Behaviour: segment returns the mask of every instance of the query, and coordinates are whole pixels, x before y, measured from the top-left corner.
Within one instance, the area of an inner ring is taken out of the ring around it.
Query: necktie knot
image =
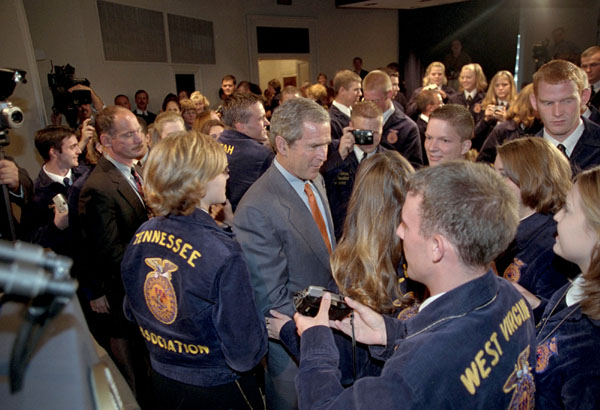
[[[71,181],[69,177],[65,177],[63,180],[63,182],[64,186],[68,188],[69,186],[70,188],[71,182]]]
[[[568,160],[569,158],[569,157],[567,153],[566,148],[563,144],[558,144],[557,148]]]

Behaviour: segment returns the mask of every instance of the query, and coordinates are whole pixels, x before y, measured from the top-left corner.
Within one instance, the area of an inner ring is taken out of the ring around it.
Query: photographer
[[[340,238],[342,234],[347,207],[354,184],[356,174],[360,164],[363,160],[385,150],[380,145],[382,131],[383,117],[380,109],[373,102],[358,102],[352,106],[352,112],[349,126],[343,129],[343,134],[340,139],[331,142],[328,152],[328,157],[320,170],[324,178],[329,202],[332,213],[336,239]]]
[[[53,125],[61,125],[63,116],[64,115],[66,122],[74,129],[79,130],[82,126],[85,120],[90,119],[93,114],[101,110],[104,106],[103,102],[93,89],[89,86],[84,84],[76,84],[68,88],[67,92],[69,92],[67,104],[65,105],[63,96],[60,103],[57,102],[57,93],[53,88],[54,102],[53,112],[51,116],[51,121]]]

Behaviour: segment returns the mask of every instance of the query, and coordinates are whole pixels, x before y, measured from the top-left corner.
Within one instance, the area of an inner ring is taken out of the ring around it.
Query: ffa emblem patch
[[[526,265],[525,263],[517,258],[514,258],[513,262],[504,270],[503,277],[507,280],[513,282],[518,282],[520,278],[520,269]]]
[[[153,258],[146,258],[145,263],[154,270],[147,274],[144,286],[144,294],[147,306],[155,318],[162,323],[167,324],[173,323],[177,315],[177,301],[175,291],[171,282],[171,273],[177,271],[179,267],[167,259]]]
[[[397,130],[390,130],[386,138],[389,143],[391,144],[395,144],[398,140],[398,134]]]
[[[514,370],[508,378],[503,387],[504,394],[514,391],[508,409],[533,409],[535,400],[534,396],[535,388],[533,377],[528,361],[530,350],[530,346],[529,346],[520,353]]]
[[[536,373],[543,373],[547,369],[549,362],[550,357],[558,354],[557,348],[556,337],[551,338],[553,339],[548,340],[542,344],[537,346],[536,359]]]
[[[419,303],[415,303],[415,304],[405,308],[398,313],[397,315],[397,319],[404,321],[409,319],[413,317],[418,313],[420,304]]]

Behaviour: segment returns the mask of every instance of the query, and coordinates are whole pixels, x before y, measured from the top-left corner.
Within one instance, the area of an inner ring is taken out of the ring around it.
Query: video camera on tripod
[[[89,90],[74,90],[70,92],[68,90],[77,85],[91,86],[88,78],[75,78],[75,68],[68,64],[64,66],[52,66],[52,72],[48,74],[48,83],[52,92],[54,103],[52,107],[54,114],[63,114],[71,128],[76,128],[78,112],[78,107],[85,104],[92,104],[91,94]]]
[[[2,141],[6,139],[6,143],[3,143],[2,146],[8,145],[6,134],[6,130],[9,128],[17,128],[21,127],[24,121],[24,116],[22,111],[18,106],[14,106],[8,99],[12,94],[18,82],[27,83],[25,78],[26,72],[18,69],[0,68],[0,137]]]

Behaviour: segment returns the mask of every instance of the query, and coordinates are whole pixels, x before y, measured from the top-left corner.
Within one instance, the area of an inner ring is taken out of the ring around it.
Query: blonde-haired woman
[[[449,98],[450,103],[462,105],[468,108],[476,124],[483,116],[482,102],[485,96],[485,92],[487,88],[487,80],[480,65],[476,63],[471,63],[462,67],[459,78],[460,87],[458,92]]]
[[[227,160],[223,148],[211,137],[193,132],[179,132],[162,139],[152,150],[144,168],[144,193],[147,204],[156,216],[140,227],[127,248],[121,268],[126,295],[126,314],[137,322],[150,354],[152,370],[152,388],[159,409],[191,409],[202,408],[221,409],[262,408],[262,400],[255,377],[250,372],[266,353],[267,341],[265,325],[257,310],[242,249],[232,235],[219,228],[208,212],[211,205],[224,202],[227,173]]]
[[[537,408],[595,409],[600,408],[600,338],[600,167],[595,167],[578,175],[567,197],[566,204],[555,216],[558,234],[553,249],[556,254],[577,265],[576,278],[554,293],[549,300],[540,300],[527,291],[521,290],[537,313],[543,310],[543,314],[537,325],[537,361],[535,377],[536,391],[535,403]]]
[[[417,98],[423,89],[437,89],[442,97],[443,103],[448,103],[450,96],[454,95],[457,92],[452,87],[448,86],[448,81],[445,72],[445,68],[444,64],[438,61],[434,61],[428,65],[424,76],[422,80],[422,87],[415,89],[409,101],[406,112],[410,117],[415,118],[419,115],[417,104]]]
[[[492,78],[486,94],[482,102],[482,107],[485,113],[475,127],[475,136],[473,140],[473,145],[479,150],[489,134],[496,125],[506,120],[508,108],[513,104],[516,99],[517,95],[516,87],[513,76],[509,71],[503,70],[496,73]]]

